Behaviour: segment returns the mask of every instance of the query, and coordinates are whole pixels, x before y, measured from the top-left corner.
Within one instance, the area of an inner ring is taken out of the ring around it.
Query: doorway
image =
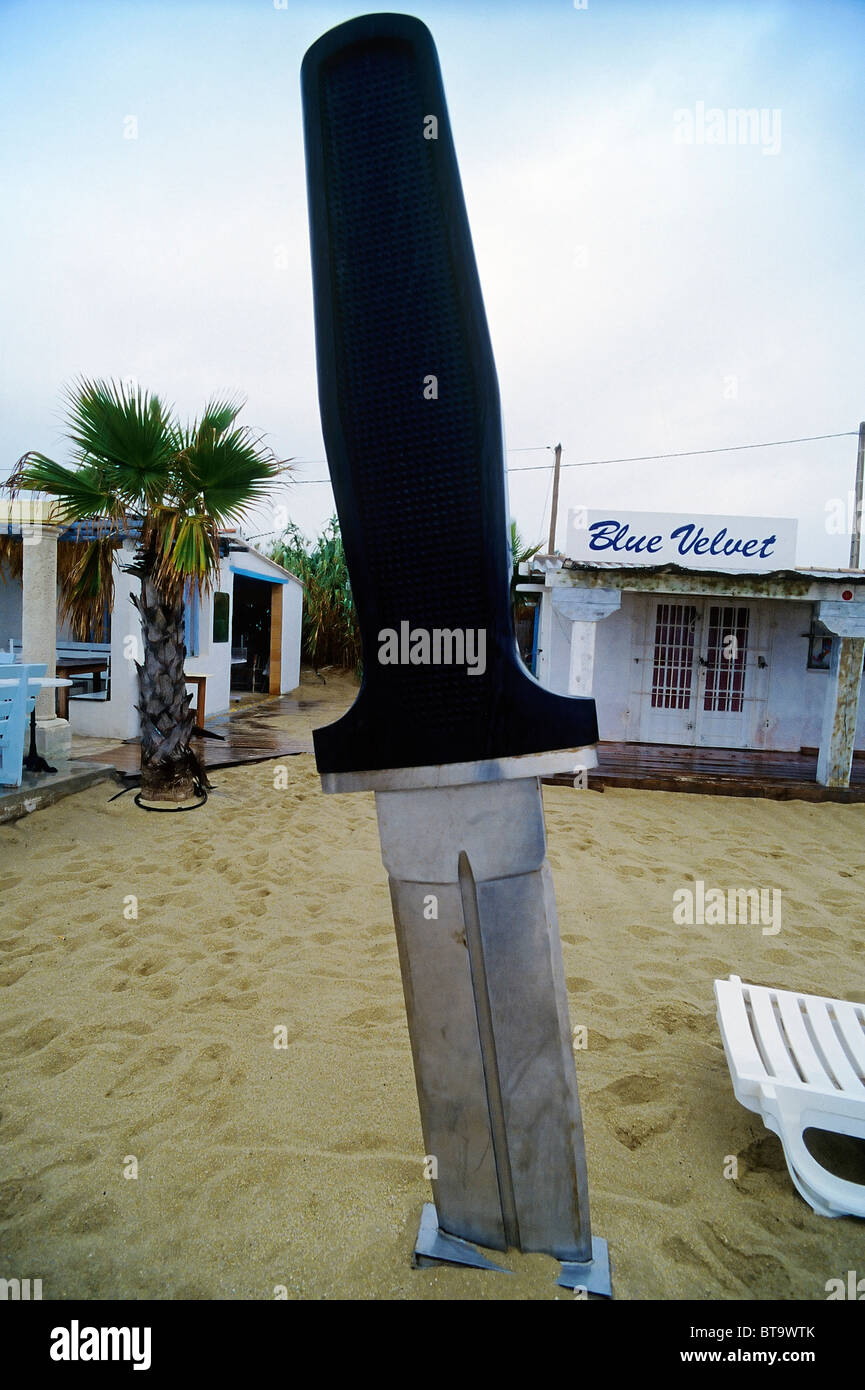
[[[271,584],[235,573],[234,577],[231,643],[231,690],[258,693],[269,693],[270,685],[271,610]]]
[[[730,599],[715,601],[698,598],[669,599],[662,601],[648,599],[634,659],[638,676],[636,695],[639,711],[639,738],[641,742],[717,747],[751,747],[755,744],[763,684],[757,674],[768,666],[760,646],[758,616],[753,605]]]

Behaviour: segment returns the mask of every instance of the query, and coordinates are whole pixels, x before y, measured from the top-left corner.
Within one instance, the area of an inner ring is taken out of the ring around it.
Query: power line
[[[836,433],[790,439],[758,442],[734,446],[726,446],[713,448],[653,454],[653,455],[587,460],[560,464],[562,469],[567,468],[629,462],[644,461],[722,453],[792,444],[827,439],[855,436],[859,431],[846,431]],[[531,467],[508,468],[507,472],[528,471],[542,471],[553,468],[554,464]]]
[[[735,446],[723,446],[711,448],[659,453],[648,455],[585,460],[564,463],[560,465],[562,469],[630,462],[650,461],[683,457],[690,457],[796,444],[800,443],[856,436],[859,431],[852,430],[833,433],[769,441],[754,442]],[[317,479],[285,479],[286,486],[330,484],[330,478]],[[519,466],[506,469],[508,473],[527,471],[543,471],[554,468],[554,463],[534,466]],[[552,451],[552,446],[543,445],[508,449],[507,454],[525,452]],[[308,463],[325,463],[327,460],[307,460]]]

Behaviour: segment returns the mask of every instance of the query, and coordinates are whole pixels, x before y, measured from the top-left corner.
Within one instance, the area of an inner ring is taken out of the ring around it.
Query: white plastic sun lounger
[[[719,1024],[736,1097],[742,1105],[762,1115],[765,1124],[780,1138],[793,1183],[815,1212],[830,1218],[849,1214],[865,1218],[865,1186],[833,1175],[815,1160],[804,1144],[803,1133],[811,1127],[865,1139],[865,1005],[745,984],[736,975],[714,982]]]

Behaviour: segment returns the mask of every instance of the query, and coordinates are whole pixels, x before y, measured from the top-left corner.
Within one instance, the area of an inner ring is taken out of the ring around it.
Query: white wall
[[[289,693],[300,684],[301,645],[301,627],[304,590],[300,582],[296,581],[283,585],[282,611],[281,676],[280,689],[282,693]]]
[[[618,611],[598,621],[595,642],[593,693],[597,707],[600,739],[611,741],[626,741],[637,737],[638,717],[631,694],[636,685],[633,661],[632,626],[638,623],[637,642],[641,638],[644,611],[640,602],[642,596],[625,591],[622,595],[622,606]]]
[[[115,571],[115,599],[111,629],[111,698],[106,701],[70,700],[70,722],[75,732],[101,737],[134,738],[139,732],[137,672],[134,662],[125,653],[124,638],[133,635],[137,659],[141,659],[140,624],[137,612],[129,599],[130,592],[138,587],[138,580]],[[230,567],[231,560],[243,569],[259,574],[266,580],[284,573],[256,552],[234,552],[222,560],[211,592],[203,596],[200,604],[197,655],[187,657],[185,669],[190,674],[206,674],[205,716],[227,713],[230,707],[231,651],[234,575]],[[283,586],[281,692],[293,690],[299,684],[301,625],[303,586],[293,578]],[[217,591],[229,593],[229,641],[222,643],[213,642],[213,593]],[[119,556],[123,562],[132,557],[130,552],[122,551]],[[193,704],[197,701],[196,687],[190,686]]]
[[[542,605],[539,638],[538,679],[545,686],[558,693],[569,693],[571,662],[571,622],[553,608],[549,588],[543,594],[541,600]]]
[[[75,733],[97,737],[115,737],[119,740],[134,738],[138,734],[139,716],[135,706],[138,696],[135,656],[142,657],[139,616],[130,599],[130,594],[138,589],[140,580],[123,572],[115,565],[114,578],[115,590],[111,621],[110,664],[110,698],[104,701],[69,698],[70,725]],[[120,564],[130,563],[134,551],[124,548],[116,553]]]
[[[760,649],[768,663],[763,688],[766,692],[765,716],[755,731],[753,746],[782,751],[797,751],[802,747],[819,746],[825,698],[829,683],[828,673],[807,671],[808,635],[812,612],[811,602],[748,599],[759,612]],[[632,693],[637,686],[633,662],[644,628],[646,607],[666,598],[664,594],[641,594],[624,591],[620,610],[596,623],[592,694],[596,702],[600,737],[604,741],[623,741],[639,739],[639,713]],[[551,611],[548,617],[548,661],[540,676],[544,684],[562,694],[589,693],[576,689],[576,677],[580,667],[580,653],[576,650],[571,661],[571,623]],[[855,748],[865,750],[865,689],[859,704]],[[575,645],[584,647],[586,623],[573,624]],[[544,597],[545,608],[552,609],[548,590]],[[671,601],[681,601],[681,595],[669,595]]]
[[[287,582],[281,582],[282,604],[280,691],[285,694],[295,689],[300,680],[301,636],[303,585],[293,576],[288,576]],[[286,572],[272,561],[254,551],[246,552],[232,552],[231,560],[241,571],[245,571],[272,583],[286,579]]]
[[[110,698],[106,701],[98,701],[70,699],[70,722],[74,732],[99,737],[136,738],[139,732],[137,661],[143,660],[139,614],[129,598],[132,592],[138,593],[140,580],[115,569],[115,596],[111,624],[111,647]],[[212,597],[209,593],[202,600],[199,613],[199,648],[197,657],[187,657],[185,671],[208,676],[205,689],[205,715],[226,712],[229,706],[230,642],[213,644]],[[229,570],[227,561],[223,561],[214,587],[232,592],[233,577]],[[127,563],[132,557],[132,551],[123,549],[119,554],[120,563]],[[188,686],[194,707],[197,701],[196,686]]]
[[[203,596],[200,603],[198,632],[199,636],[198,653],[195,657],[187,656],[185,667],[186,673],[206,675],[205,696],[205,716],[228,712],[230,706],[231,648],[231,625],[233,617],[233,575],[230,569],[228,557],[220,561],[218,573],[211,591]],[[229,593],[229,616],[228,641],[213,643],[213,593],[218,591]],[[193,705],[197,704],[197,688],[190,685],[189,690],[193,698]]]

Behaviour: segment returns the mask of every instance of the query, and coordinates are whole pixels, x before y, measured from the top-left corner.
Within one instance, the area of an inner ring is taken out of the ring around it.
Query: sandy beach
[[[107,782],[0,830],[0,1275],[43,1279],[43,1298],[271,1299],[283,1287],[289,1298],[478,1299],[571,1298],[554,1284],[557,1266],[546,1256],[505,1256],[511,1276],[445,1268],[412,1270],[409,1259],[428,1185],[389,900],[371,794],[325,797],[309,754],[217,772],[208,806],[189,815],[146,816]],[[749,981],[861,1001],[865,996],[861,876],[865,868],[865,806],[547,787],[544,797],[573,1025],[586,1025],[588,1046],[577,1053],[595,1230],[609,1240],[617,1299],[825,1299],[825,1281],[865,1267],[865,1222],[815,1216],[793,1189],[778,1141],[734,1097],[714,1015],[713,980],[735,972]],[[722,886],[780,889],[781,928],[673,924],[673,894],[696,881]],[[293,728],[324,722],[320,707],[298,710]],[[348,691],[339,680],[326,693],[338,705]],[[723,1176],[731,1155],[738,1159],[738,1179]]]

